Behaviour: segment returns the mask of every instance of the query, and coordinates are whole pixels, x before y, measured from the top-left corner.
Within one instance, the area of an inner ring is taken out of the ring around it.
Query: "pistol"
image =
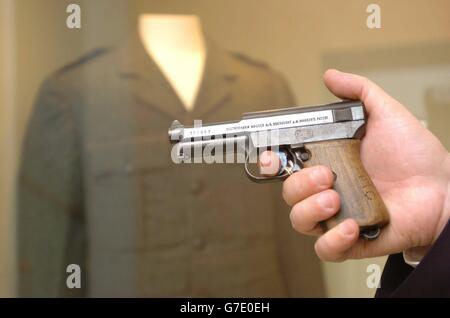
[[[191,127],[185,127],[175,120],[169,129],[169,139],[172,144],[172,160],[177,163],[243,163],[246,174],[254,182],[282,181],[300,169],[315,165],[326,165],[333,171],[334,179],[333,187],[341,196],[341,207],[336,215],[320,224],[325,231],[335,226],[347,218],[352,218],[358,223],[362,237],[369,240],[376,239],[385,225],[389,222],[389,214],[383,201],[361,162],[360,155],[360,143],[365,131],[367,116],[363,103],[359,101],[343,101],[324,105],[305,107],[294,107],[256,112],[244,113],[241,120],[203,125],[197,121]],[[272,176],[261,175],[257,167],[258,155],[267,150],[274,151],[280,157],[281,167],[278,173]]]

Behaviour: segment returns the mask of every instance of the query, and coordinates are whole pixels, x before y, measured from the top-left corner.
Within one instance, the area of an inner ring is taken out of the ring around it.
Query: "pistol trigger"
[[[296,171],[300,170],[300,167],[296,166],[295,159],[293,158],[293,154],[288,151],[290,150],[284,149],[282,150],[277,150],[279,151],[272,150],[276,153],[280,160],[280,168],[278,174],[279,175],[280,175],[284,172],[288,174],[289,175],[291,175]]]
[[[284,170],[291,174],[302,169],[304,162],[310,159],[311,153],[305,148],[303,144],[295,144],[285,148],[286,152],[285,154],[286,156],[285,164],[282,165]]]

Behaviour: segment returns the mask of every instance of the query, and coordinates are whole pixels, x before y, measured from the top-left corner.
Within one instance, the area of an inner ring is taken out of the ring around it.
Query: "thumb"
[[[382,116],[388,111],[391,112],[403,107],[391,97],[380,87],[368,79],[358,75],[342,72],[332,69],[325,71],[324,78],[324,82],[328,89],[336,96],[343,99],[362,100],[369,115],[377,117]]]

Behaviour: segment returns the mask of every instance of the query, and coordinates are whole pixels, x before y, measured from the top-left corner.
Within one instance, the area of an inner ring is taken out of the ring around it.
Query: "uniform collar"
[[[148,55],[136,31],[130,37],[125,47],[119,50],[119,67],[118,76],[124,80],[129,81],[131,92],[138,103],[174,118],[181,118],[192,117],[202,119],[222,106],[231,96],[231,90],[233,85],[238,79],[238,73],[231,57],[225,52],[217,47],[217,45],[206,36],[206,49],[207,49],[204,73],[193,111],[189,112],[185,109],[180,99],[153,59]]]

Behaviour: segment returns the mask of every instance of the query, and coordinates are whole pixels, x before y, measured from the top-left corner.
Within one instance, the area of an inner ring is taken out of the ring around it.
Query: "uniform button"
[[[193,180],[189,186],[190,193],[193,194],[197,195],[202,193],[204,188],[204,183],[200,180]]]
[[[193,242],[192,240],[193,247],[197,250],[202,250],[206,247],[206,243],[204,239],[197,237],[198,238],[194,238]]]

